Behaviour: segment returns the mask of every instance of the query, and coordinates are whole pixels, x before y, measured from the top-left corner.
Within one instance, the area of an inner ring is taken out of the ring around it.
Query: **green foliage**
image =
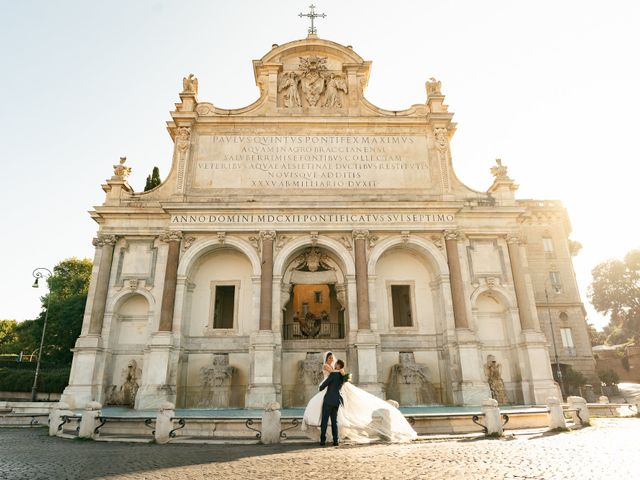
[[[579,394],[581,386],[587,383],[586,377],[581,373],[575,370],[569,365],[561,364],[561,368],[564,386],[565,388],[565,395]],[[557,367],[552,364],[552,370],[555,382],[559,382],[557,375]]]
[[[152,173],[152,174],[147,177],[145,186],[144,190],[145,192],[150,190],[161,184],[161,181],[158,167],[154,166]]]
[[[603,345],[605,342],[607,336],[604,331],[598,331],[591,323],[587,323],[587,327],[590,340],[592,346]]]
[[[32,388],[34,379],[35,371],[31,370],[16,368],[0,368],[0,391],[26,392],[30,392]],[[50,393],[61,393],[68,383],[70,371],[70,367],[63,367],[51,369],[41,369],[39,376],[38,387],[38,391]]]
[[[618,385],[619,381],[619,377],[613,369],[609,369],[605,371],[598,372],[598,375],[602,383],[608,386]]]
[[[70,258],[62,261],[54,267],[52,276],[48,278],[49,292],[41,298],[43,310],[36,319],[23,321],[15,325],[15,336],[10,343],[3,344],[0,348],[2,353],[8,353],[30,355],[38,350],[45,318],[47,304],[49,304],[47,327],[43,349],[42,361],[49,364],[60,366],[69,365],[72,359],[71,349],[80,333],[84,311],[91,274],[92,262],[87,259]]]
[[[13,345],[18,341],[18,337],[16,333],[17,321],[15,320],[0,320],[0,354],[7,354],[14,353],[12,349]]]
[[[633,250],[627,253],[623,260],[612,259],[597,265],[592,271],[593,281],[589,288],[589,298],[595,309],[602,314],[610,315],[610,323],[604,330],[607,335],[606,343],[611,344],[625,343],[631,340],[640,345],[640,250]]]

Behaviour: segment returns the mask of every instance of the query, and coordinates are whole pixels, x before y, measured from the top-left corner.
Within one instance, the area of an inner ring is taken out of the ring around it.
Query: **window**
[[[413,325],[412,318],[411,298],[410,285],[391,285],[391,295],[393,315],[393,323],[395,327],[409,327]]]
[[[572,336],[571,328],[566,328],[562,327],[564,328],[560,328],[561,337],[563,346],[567,355],[572,356],[576,356],[576,351]]]
[[[316,304],[321,304],[322,302],[322,292],[318,291],[315,291],[314,294],[314,300]]]
[[[309,305],[307,302],[303,302],[302,305],[302,315],[304,319],[309,311]]]
[[[552,238],[548,237],[543,237],[543,247],[545,255],[547,258],[555,256],[554,251],[554,246]]]
[[[217,285],[215,288],[215,299],[214,314],[213,329],[229,329],[233,328],[234,319],[235,297],[235,286],[231,285]]]
[[[560,273],[556,271],[551,271],[553,272],[549,272],[549,278],[551,285],[553,289],[556,293],[560,293],[562,289],[562,285],[560,279]]]

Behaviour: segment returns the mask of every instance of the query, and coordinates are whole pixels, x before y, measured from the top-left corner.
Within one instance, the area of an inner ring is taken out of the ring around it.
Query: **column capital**
[[[259,234],[261,241],[268,240],[274,241],[276,237],[276,232],[274,231],[260,231]]]
[[[355,241],[356,240],[366,240],[369,236],[369,231],[367,230],[353,230],[352,235]]]
[[[459,230],[445,230],[444,232],[445,240],[453,240],[458,241],[463,239],[464,234]]]
[[[168,243],[173,242],[179,242],[183,239],[183,235],[181,231],[166,230],[159,235],[159,239],[164,242]]]
[[[518,233],[509,233],[505,235],[506,242],[509,244],[520,244],[524,243],[523,237]]]
[[[93,246],[98,247],[102,247],[106,245],[110,245],[114,246],[118,239],[118,235],[106,234],[98,234],[92,241]]]

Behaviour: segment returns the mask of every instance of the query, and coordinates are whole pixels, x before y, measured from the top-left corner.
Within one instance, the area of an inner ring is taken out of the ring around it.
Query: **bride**
[[[345,381],[340,391],[344,404],[338,409],[337,420],[340,439],[344,439],[359,443],[367,443],[378,440],[397,443],[402,442],[408,442],[417,438],[416,433],[399,410],[387,402],[355,386],[349,381]],[[319,440],[319,435],[323,402],[326,389],[314,395],[305,409],[301,428],[311,439]],[[332,352],[325,352],[322,370],[324,380],[334,370],[335,361]]]

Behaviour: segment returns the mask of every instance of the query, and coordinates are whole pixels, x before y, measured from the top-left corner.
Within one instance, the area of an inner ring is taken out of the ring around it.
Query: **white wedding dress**
[[[409,442],[417,438],[417,434],[400,411],[385,401],[355,386],[349,382],[345,382],[340,391],[344,403],[338,410],[337,418],[339,439],[351,441],[357,443],[369,443],[375,441],[383,441],[397,443]],[[312,439],[319,440],[321,418],[325,389],[314,395],[305,408],[301,429]],[[331,438],[331,427],[330,420],[326,435]],[[329,375],[323,368],[324,379]]]

